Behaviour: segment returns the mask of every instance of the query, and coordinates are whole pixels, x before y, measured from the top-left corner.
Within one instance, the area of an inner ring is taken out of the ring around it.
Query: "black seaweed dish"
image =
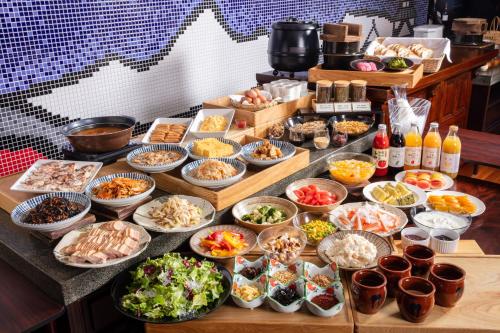
[[[143,262],[139,262],[117,275],[114,280],[111,287],[111,296],[113,300],[114,307],[122,314],[130,318],[144,322],[162,324],[171,324],[193,320],[203,317],[220,307],[226,301],[230,294],[232,286],[232,277],[230,272],[224,267],[220,265],[216,266],[218,270],[223,276],[222,283],[224,291],[216,302],[211,303],[204,311],[197,312],[185,317],[179,318],[174,318],[152,319],[136,315],[121,307],[121,298],[128,293],[127,287],[132,281],[130,272],[135,270],[139,265],[143,264]],[[162,257],[160,256],[151,259]]]

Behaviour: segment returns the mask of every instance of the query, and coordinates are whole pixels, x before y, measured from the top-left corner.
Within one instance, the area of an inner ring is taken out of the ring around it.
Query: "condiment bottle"
[[[422,165],[422,169],[425,169],[435,171],[439,169],[441,146],[442,141],[438,130],[439,124],[435,122],[432,122],[428,132],[424,138],[423,143]]]
[[[376,167],[375,176],[383,176],[387,175],[388,170],[389,148],[389,139],[387,135],[386,126],[385,124],[378,124],[378,130],[373,141],[372,148],[372,155],[376,160]]]
[[[392,134],[390,139],[389,164],[389,172],[394,175],[403,170],[404,169],[405,149],[405,139],[401,131],[400,123],[396,123],[392,125]]]
[[[332,93],[332,81],[326,80],[318,80],[316,83],[316,103],[329,103],[331,99]]]
[[[449,127],[449,131],[447,136],[443,142],[441,158],[440,171],[445,174],[446,174],[452,178],[456,178],[459,168],[461,148],[461,142],[457,134],[458,130],[458,126],[454,125]]]
[[[412,123],[409,132],[405,136],[405,163],[404,168],[405,170],[418,169],[420,168],[421,161],[422,145],[422,138],[417,127],[416,123]]]

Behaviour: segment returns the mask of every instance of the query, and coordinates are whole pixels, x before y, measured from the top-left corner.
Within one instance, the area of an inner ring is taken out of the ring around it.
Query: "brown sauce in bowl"
[[[104,126],[100,126],[78,130],[70,134],[70,135],[77,136],[91,136],[108,134],[120,131],[125,129],[128,127],[116,125],[115,126],[111,125],[106,125]]]

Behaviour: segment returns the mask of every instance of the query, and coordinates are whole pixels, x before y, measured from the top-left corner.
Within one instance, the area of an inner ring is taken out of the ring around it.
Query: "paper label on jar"
[[[422,148],[420,147],[405,147],[405,165],[412,166],[417,166],[419,167],[421,163],[421,158]]]
[[[351,111],[352,105],[351,103],[334,103],[334,106],[335,112],[344,112]]]
[[[353,102],[351,103],[352,107],[352,111],[356,112],[357,111],[371,111],[371,103],[369,102]]]
[[[389,156],[389,165],[390,167],[399,168],[404,166],[405,152],[405,148],[403,147],[390,147]]]
[[[451,154],[442,152],[441,160],[440,171],[448,173],[457,173],[459,169],[460,157],[460,153],[456,154]]]
[[[333,112],[334,110],[334,104],[332,103],[316,103],[316,113],[329,112]]]
[[[372,148],[372,155],[376,160],[378,170],[379,169],[384,169],[388,167],[389,153],[389,148],[384,149],[380,149]]]
[[[440,159],[440,149],[436,148],[431,148],[425,147],[423,148],[422,161],[422,167],[429,168],[434,168],[438,167]]]

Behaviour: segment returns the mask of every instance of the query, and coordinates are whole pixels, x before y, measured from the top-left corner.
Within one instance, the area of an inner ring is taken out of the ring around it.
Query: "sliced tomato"
[[[300,199],[304,197],[305,197],[305,195],[303,191],[299,189],[300,190],[294,190],[293,193]]]
[[[315,184],[311,184],[308,186],[312,191],[317,192],[319,190],[317,186]]]

